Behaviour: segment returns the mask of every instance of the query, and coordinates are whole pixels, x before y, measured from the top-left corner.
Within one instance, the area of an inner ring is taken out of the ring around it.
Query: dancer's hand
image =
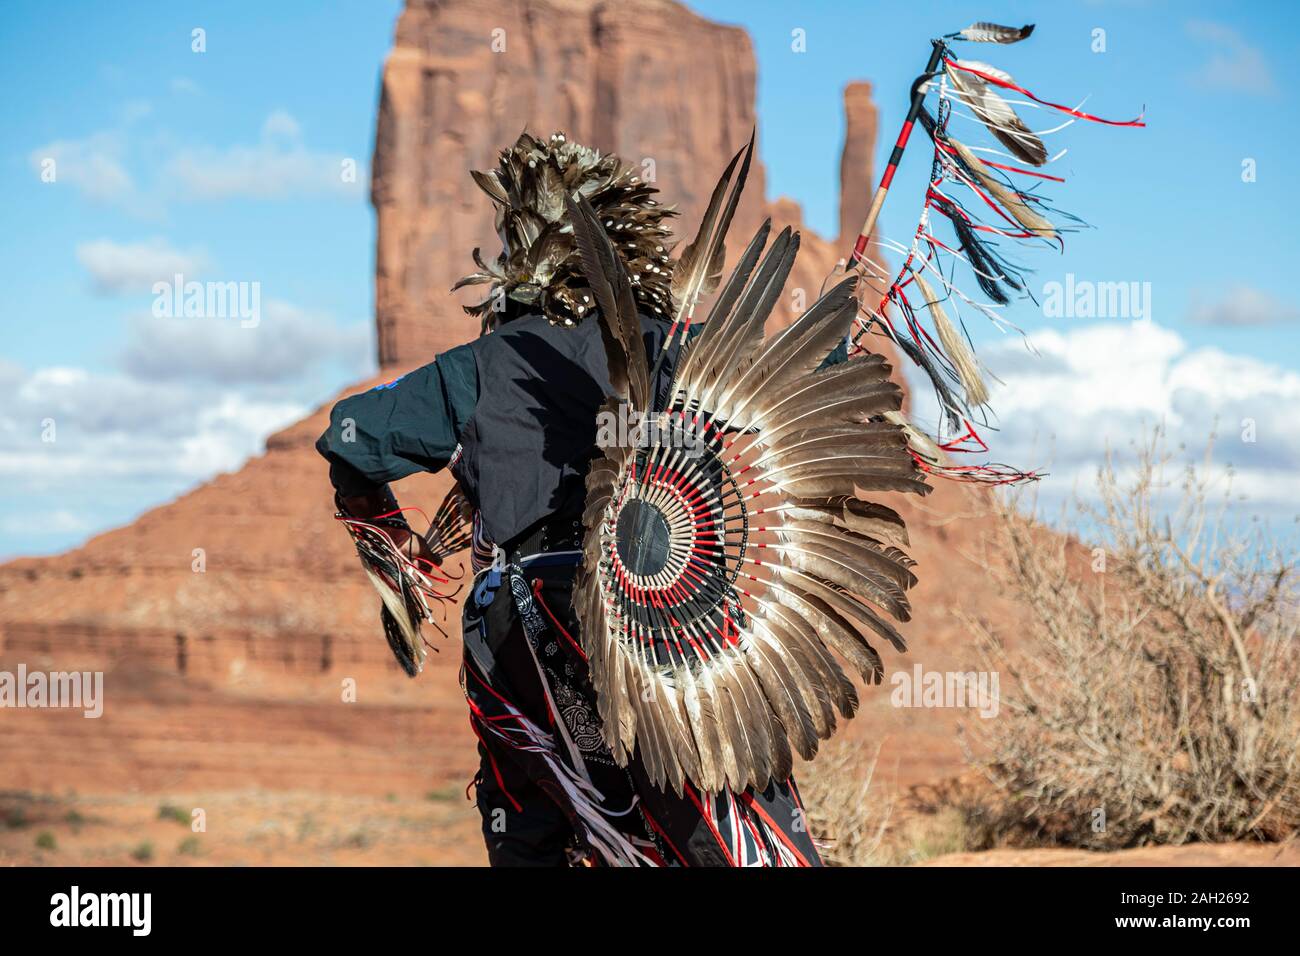
[[[391,515],[400,507],[388,486],[384,485],[365,495],[342,498],[340,503],[348,515],[368,521],[374,520],[382,515]],[[425,569],[439,564],[423,538],[408,528],[401,527],[379,526],[379,530],[386,534],[400,552],[419,566]]]
[[[408,529],[388,529],[388,533],[397,548],[414,563],[423,570],[429,570],[430,566],[437,567],[439,563],[429,548],[424,538]]]

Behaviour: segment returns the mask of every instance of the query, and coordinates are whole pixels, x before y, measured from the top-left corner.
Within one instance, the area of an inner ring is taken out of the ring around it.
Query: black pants
[[[687,785],[684,795],[663,791],[649,781],[636,755],[627,767],[618,767],[601,739],[599,721],[571,605],[572,565],[538,563],[506,570],[494,592],[483,586],[483,573],[475,580],[480,599],[466,601],[464,683],[482,758],[476,795],[491,865],[563,866],[580,857],[600,864],[604,855],[593,851],[590,821],[579,812],[562,778],[573,762],[560,742],[545,753],[521,732],[525,720],[558,741],[567,737],[579,752],[582,769],[598,793],[603,820],[634,844],[646,861],[661,865],[710,866],[775,865],[820,866],[794,780],[772,783],[762,792],[708,794]]]
[[[482,820],[482,830],[491,866],[549,867],[570,865],[570,853],[578,849],[574,829],[560,805],[533,783],[517,765],[504,754],[490,755],[486,747],[479,744],[480,772],[477,780],[476,801]],[[497,771],[502,773],[505,782],[498,782]]]

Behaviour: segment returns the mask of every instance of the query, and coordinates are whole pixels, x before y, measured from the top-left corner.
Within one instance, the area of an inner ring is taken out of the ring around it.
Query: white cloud
[[[53,511],[23,512],[12,514],[0,519],[0,532],[11,535],[51,536],[83,535],[92,529],[86,517],[65,509],[58,509]]]
[[[1186,25],[1186,32],[1194,38],[1216,47],[1210,58],[1193,73],[1192,78],[1196,84],[1205,88],[1257,94],[1272,94],[1277,92],[1277,85],[1270,66],[1262,52],[1247,42],[1241,34],[1227,25],[1207,20],[1191,20]]]
[[[264,140],[282,139],[292,141],[297,141],[301,139],[301,126],[294,117],[285,110],[277,110],[270,113],[262,125],[262,136]]]
[[[0,513],[0,547],[6,554],[49,550],[128,517],[220,472],[234,470],[263,449],[267,436],[303,418],[322,394],[374,371],[368,323],[346,327],[283,303],[270,302],[257,328],[241,328],[237,320],[143,319],[132,327],[129,349],[119,370],[104,372],[60,365],[30,369],[0,358],[0,484],[8,493]]]
[[[176,144],[173,138],[160,130],[149,139],[150,147],[142,148],[141,126],[151,115],[151,105],[144,101],[129,101],[119,109],[119,126],[78,139],[57,139],[28,152],[30,168],[53,187],[67,183],[94,203],[115,206],[140,219],[159,220],[165,218],[166,204],[177,200],[209,201],[236,198],[275,200],[316,196],[363,197],[366,178],[363,164],[353,157],[312,149],[305,144],[300,123],[284,109],[271,112],[263,121],[257,143],[224,146]],[[194,93],[197,89],[186,77],[173,80],[173,93]]]
[[[184,252],[174,249],[162,238],[129,243],[118,243],[108,239],[101,239],[77,244],[76,258],[89,271],[94,290],[101,294],[116,294],[148,292],[156,281],[172,279],[178,273],[189,279],[201,274],[209,264],[206,255],[197,251]]]
[[[1224,298],[1214,301],[1198,298],[1191,306],[1190,321],[1199,324],[1234,327],[1255,326],[1292,322],[1300,319],[1300,308],[1284,302],[1261,290],[1245,286],[1239,286],[1229,291]]]
[[[277,109],[264,122],[258,144],[180,149],[170,158],[164,171],[183,198],[206,200],[234,198],[279,199],[313,195],[361,196],[363,192],[362,177],[355,159],[341,155],[310,150],[302,143],[300,126],[289,113]]]
[[[1164,374],[1170,362],[1186,348],[1179,335],[1152,322],[1141,321],[1128,324],[1102,324],[1061,331],[1050,329],[1033,335],[1030,342],[1046,361],[1041,372],[1033,361],[1016,363],[1015,370],[1007,370],[998,362],[1001,355],[1023,351],[1019,342],[1010,339],[984,356],[991,369],[1006,383],[994,400],[1000,416],[1007,417],[1045,407],[1069,409],[1071,416],[1089,416],[1117,411],[1162,414],[1167,410],[1168,397]]]
[[[78,368],[48,367],[28,371],[0,361],[0,484],[7,490],[0,511],[0,558],[61,550],[110,525],[128,522],[133,516],[221,472],[232,471],[264,449],[267,436],[303,418],[311,406],[292,390],[261,387],[235,389],[203,382],[148,382],[118,373],[97,373]]]
[[[265,303],[258,324],[246,328],[238,318],[200,318],[136,316],[129,320],[129,339],[119,359],[123,369],[139,379],[158,382],[275,383],[299,381],[308,370],[324,362],[335,362],[358,374],[371,367],[373,353],[371,324],[361,322],[341,327],[326,317],[310,314],[287,303],[272,300]]]
[[[174,383],[147,383],[118,374],[99,374],[80,369],[52,367],[34,370],[15,381],[13,375],[0,380],[0,435],[7,453],[0,455],[0,478],[10,489],[45,493],[65,489],[68,502],[93,501],[99,494],[137,482],[187,484],[236,467],[261,449],[267,435],[299,419],[307,410],[306,404],[257,394]]]
[[[134,215],[145,217],[157,216],[158,206],[143,197],[125,164],[125,140],[119,132],[99,132],[83,139],[56,140],[32,150],[28,157],[32,169],[54,189],[63,184],[70,185],[88,199],[97,204],[117,206]]]
[[[1049,499],[1076,490],[1087,494],[1109,448],[1124,453],[1156,426],[1164,426],[1171,449],[1184,448],[1189,460],[1200,454],[1212,434],[1217,432],[1215,460],[1234,469],[1233,490],[1248,497],[1249,507],[1285,519],[1300,511],[1295,474],[1300,470],[1300,429],[1295,429],[1294,412],[1300,405],[1300,374],[1264,361],[1211,348],[1191,348],[1178,334],[1151,321],[1107,323],[1036,333],[1030,338],[1042,357],[1026,357],[1023,343],[1011,340],[981,349],[983,361],[1003,384],[991,383],[997,430],[983,430],[992,458],[1026,469],[1042,467],[1051,473],[1039,489]],[[926,385],[913,377],[917,419],[933,423],[935,406]]]
[[[243,329],[237,319],[139,319],[131,325],[127,349],[117,370],[104,372],[58,365],[27,369],[0,357],[0,484],[7,492],[0,510],[0,554],[37,553],[68,546],[85,535],[121,521],[220,472],[233,470],[264,449],[267,436],[302,419],[322,395],[374,372],[370,323],[341,326],[329,317],[310,314],[287,303],[266,302],[259,326]]]

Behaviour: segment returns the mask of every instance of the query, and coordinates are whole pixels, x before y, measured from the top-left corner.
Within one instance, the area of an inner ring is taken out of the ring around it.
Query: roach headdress
[[[477,248],[472,253],[478,270],[460,279],[452,289],[479,284],[489,285],[487,298],[465,311],[482,318],[485,332],[522,311],[541,312],[555,325],[574,326],[590,314],[595,301],[580,268],[566,205],[567,198],[580,196],[590,204],[631,277],[634,298],[643,314],[667,316],[673,308],[669,285],[671,237],[666,221],[677,213],[654,199],[658,191],[638,175],[637,169],[615,156],[573,142],[557,131],[546,142],[524,132],[514,145],[502,151],[496,170],[471,172],[475,181],[495,204],[495,226],[503,248],[495,259],[486,262]]]

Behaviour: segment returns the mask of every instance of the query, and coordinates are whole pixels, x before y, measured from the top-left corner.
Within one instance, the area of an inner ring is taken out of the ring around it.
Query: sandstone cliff
[[[844,103],[846,134],[840,165],[840,196],[838,249],[850,250],[866,217],[876,185],[873,162],[877,135],[878,113],[873,97],[871,84],[867,82],[852,82],[847,85],[844,92]]]
[[[476,323],[458,311],[447,289],[471,268],[470,249],[481,245],[488,256],[497,253],[490,206],[468,176],[468,169],[494,167],[497,151],[526,128],[542,136],[556,130],[637,163],[681,212],[679,235],[687,235],[697,222],[717,175],[754,129],[756,68],[750,37],[740,28],[709,22],[670,0],[637,3],[635,18],[621,4],[588,0],[504,0],[498,3],[446,3],[412,0],[398,22],[395,46],[385,64],[371,192],[379,223],[375,303],[380,363],[389,367],[418,363],[477,334]],[[777,228],[798,222],[797,206],[764,209],[765,176],[761,161],[754,166],[733,233],[745,238],[766,213],[775,215]],[[835,256],[824,241],[805,233],[805,249],[790,287],[816,291]],[[854,163],[870,164],[871,142],[850,141]],[[474,301],[476,290],[470,289],[460,301]]]

